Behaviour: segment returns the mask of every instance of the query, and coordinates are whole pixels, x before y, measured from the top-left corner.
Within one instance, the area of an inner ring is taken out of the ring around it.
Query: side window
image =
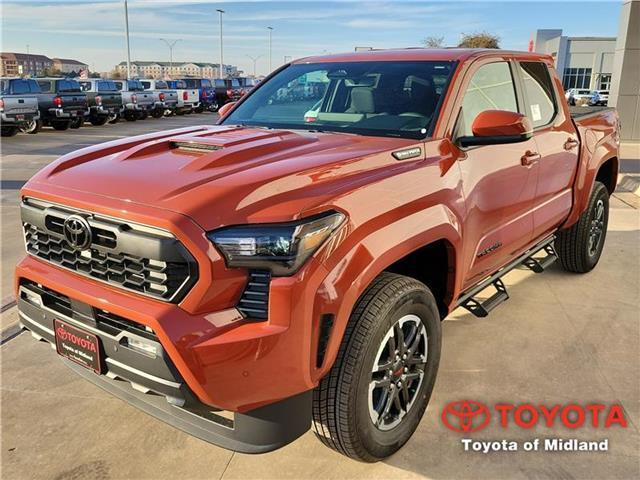
[[[510,68],[508,62],[497,62],[484,65],[477,70],[471,79],[464,96],[461,114],[458,119],[457,132],[458,136],[472,136],[471,128],[474,120],[478,114],[486,110],[503,110],[517,112],[518,110],[516,94]]]
[[[46,81],[38,81],[38,83],[40,87],[42,92],[51,92],[51,83],[52,82],[44,80]]]
[[[526,114],[531,120],[535,128],[549,124],[555,116],[557,110],[552,81],[546,64],[539,62],[519,62],[519,68],[523,78],[526,100]]]
[[[143,81],[141,82],[145,90],[146,89],[150,89],[151,87],[151,83],[148,81]]]
[[[30,93],[40,93],[41,91],[41,89],[38,83],[34,80],[29,80]]]
[[[123,88],[123,82],[115,82],[116,87],[118,90],[122,90]]]

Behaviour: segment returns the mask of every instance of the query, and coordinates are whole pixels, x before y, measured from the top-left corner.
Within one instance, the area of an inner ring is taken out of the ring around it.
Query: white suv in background
[[[582,89],[572,88],[565,91],[565,96],[569,105],[576,105],[577,101],[583,99],[590,99],[591,95],[591,91],[588,89]]]

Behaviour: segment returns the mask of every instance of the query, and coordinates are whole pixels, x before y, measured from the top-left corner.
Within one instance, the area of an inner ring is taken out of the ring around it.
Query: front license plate
[[[101,373],[100,346],[98,338],[94,335],[84,331],[66,323],[56,319],[54,320],[56,348],[58,354],[71,360],[85,367],[94,370],[97,374]]]

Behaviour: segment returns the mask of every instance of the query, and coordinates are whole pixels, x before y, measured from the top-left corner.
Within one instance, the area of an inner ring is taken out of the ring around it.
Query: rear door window
[[[116,86],[115,82],[111,81],[99,81],[97,85],[99,93],[100,92],[114,92],[118,90],[117,86]]]
[[[457,132],[459,136],[472,136],[472,125],[477,115],[486,110],[502,110],[518,112],[518,104],[512,75],[509,64],[505,62],[496,62],[483,65],[474,73],[467,87],[463,100],[461,113],[458,119]]]
[[[164,81],[156,81],[155,84],[155,89],[165,89],[169,88],[166,82]]]
[[[550,123],[556,115],[557,109],[552,81],[546,64],[542,62],[519,62],[519,68],[524,82],[525,104],[526,114],[532,122],[534,127],[538,127],[546,125]]]

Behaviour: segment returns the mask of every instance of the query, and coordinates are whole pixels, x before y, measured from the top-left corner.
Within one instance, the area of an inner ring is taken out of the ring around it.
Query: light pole
[[[171,76],[173,72],[173,49],[175,46],[177,42],[181,41],[181,39],[176,39],[171,42],[163,38],[158,39],[163,42],[169,47],[170,53],[170,67],[169,71],[170,71]]]
[[[131,66],[130,49],[129,32],[128,11],[128,7],[127,0],[124,0],[125,27],[126,42],[127,48],[127,79],[129,79],[131,75]]]
[[[223,70],[224,69],[223,62],[223,38],[222,19],[222,15],[226,12],[222,9],[218,9],[215,11],[219,12],[219,32],[220,40],[219,38],[220,50],[220,68],[219,75],[221,79],[224,79],[224,75]]]
[[[274,29],[273,27],[269,26],[267,28],[269,31],[269,73],[271,73],[272,69],[272,33]]]
[[[255,57],[252,56],[247,54],[246,56],[252,60],[253,62],[253,76],[256,77],[256,61],[262,57],[262,55]]]

